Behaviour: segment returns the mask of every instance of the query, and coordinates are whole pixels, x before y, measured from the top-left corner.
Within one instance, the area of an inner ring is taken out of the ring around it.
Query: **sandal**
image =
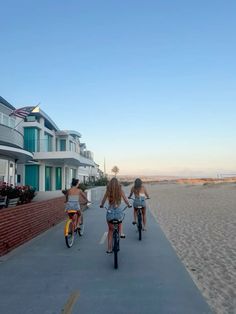
[[[107,254],[111,254],[112,253],[112,249],[111,251],[109,250],[106,251]]]
[[[134,225],[138,224],[134,221],[131,223]]]

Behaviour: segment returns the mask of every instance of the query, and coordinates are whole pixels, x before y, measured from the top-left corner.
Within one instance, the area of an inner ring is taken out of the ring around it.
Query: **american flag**
[[[13,110],[10,114],[9,116],[15,116],[23,119],[29,115],[32,111],[34,111],[36,107],[39,107],[37,106],[26,106],[28,107],[24,107],[17,109]]]

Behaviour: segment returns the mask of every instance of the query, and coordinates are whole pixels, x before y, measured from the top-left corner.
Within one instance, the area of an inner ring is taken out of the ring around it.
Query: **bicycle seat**
[[[75,210],[67,210],[66,212],[69,214],[74,214],[78,212]]]

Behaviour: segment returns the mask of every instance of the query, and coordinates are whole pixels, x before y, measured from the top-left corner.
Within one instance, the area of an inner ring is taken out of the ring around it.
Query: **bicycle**
[[[143,240],[142,239],[142,232],[143,228],[142,223],[142,209],[145,208],[141,205],[134,208],[137,209],[137,226],[139,238],[139,241]],[[134,201],[135,199],[131,197],[128,199],[132,199]],[[144,200],[151,199],[149,198],[145,198]],[[141,200],[140,198],[140,202],[141,204]]]
[[[82,228],[81,228],[84,224],[82,226],[81,224],[79,228],[76,227],[78,223],[79,217],[80,214],[75,210],[67,210],[68,218],[66,222],[64,227],[64,231],[65,241],[68,248],[71,248],[73,245],[76,234],[77,233],[80,235],[78,236],[82,236],[84,231],[84,227]]]
[[[113,219],[108,222],[113,224],[113,235],[112,250],[114,254],[114,268],[117,269],[118,267],[118,252],[120,249],[120,241],[119,224],[123,222],[124,216],[122,220],[117,219]],[[122,210],[122,212],[124,212],[128,206],[125,206]],[[105,207],[106,210],[109,211],[109,208]]]

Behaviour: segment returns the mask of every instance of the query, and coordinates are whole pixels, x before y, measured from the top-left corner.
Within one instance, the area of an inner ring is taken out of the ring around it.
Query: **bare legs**
[[[146,229],[146,207],[143,207],[142,210],[142,218],[143,228]],[[134,222],[137,223],[137,208],[134,208]]]
[[[108,252],[111,252],[112,250],[112,246],[113,230],[113,224],[108,222],[107,220],[108,228]],[[122,234],[122,223],[120,223],[119,226],[119,234]]]

